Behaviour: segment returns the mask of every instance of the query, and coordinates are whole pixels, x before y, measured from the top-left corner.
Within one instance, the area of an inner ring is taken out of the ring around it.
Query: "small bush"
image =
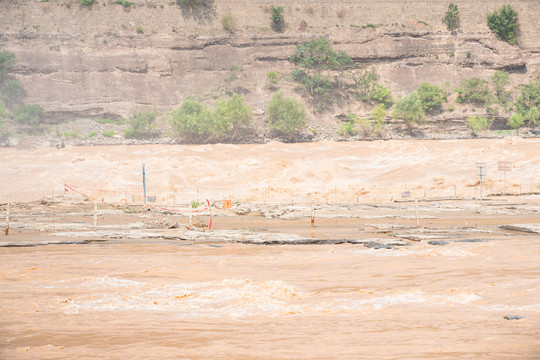
[[[296,81],[301,84],[303,88],[309,92],[316,104],[317,109],[321,109],[332,101],[332,93],[331,91],[334,86],[329,77],[325,76],[318,72],[317,72],[312,75],[307,74],[306,72],[296,67],[291,73],[292,78]]]
[[[224,130],[213,123],[213,118],[211,112],[203,105],[189,96],[182,104],[179,109],[172,111],[170,118],[170,123],[177,133],[192,138],[198,138],[202,136],[217,135],[221,135]]]
[[[444,90],[439,86],[424,82],[419,86],[417,90],[418,98],[422,104],[422,107],[426,113],[431,113],[435,111],[440,111],[443,103],[447,99]]]
[[[443,23],[446,24],[448,30],[450,31],[458,29],[460,25],[460,18],[458,6],[452,3],[450,3],[447,11],[444,18],[442,20]]]
[[[353,62],[349,55],[342,51],[334,51],[330,42],[322,36],[303,43],[297,46],[295,52],[290,56],[289,60],[298,66],[310,69],[330,69],[337,70],[344,69],[353,65]]]
[[[240,136],[243,129],[247,128],[251,125],[252,115],[251,108],[245,104],[242,96],[238,94],[233,94],[232,98],[227,100],[223,99],[219,100],[216,104],[215,111],[211,111],[193,98],[187,98],[178,110],[173,111],[169,119],[173,127],[178,134],[189,138],[196,141],[215,139],[228,135],[234,138]]]
[[[13,108],[13,106],[20,103],[22,99],[25,95],[24,89],[21,83],[16,79],[8,77],[0,84],[0,91],[1,99],[9,108]]]
[[[108,138],[112,137],[117,134],[116,133],[114,130],[105,130],[101,133],[104,137],[108,137]]]
[[[221,16],[221,23],[224,29],[230,33],[234,32],[236,28],[236,18],[230,13],[228,13]]]
[[[355,122],[357,125],[358,130],[359,128],[359,133],[364,137],[370,137],[374,136],[379,129],[376,129],[373,123],[369,119],[363,118],[355,118]]]
[[[272,23],[271,26],[274,31],[279,32],[283,32],[283,31],[285,27],[285,22],[283,12],[284,12],[284,8],[283,6],[279,6],[277,7],[273,7],[269,10],[271,10],[271,19]]]
[[[404,98],[397,101],[394,106],[393,113],[393,117],[404,120],[409,128],[410,128],[415,124],[425,121],[425,115],[422,104],[418,96],[417,92],[412,92]]]
[[[8,116],[8,112],[3,101],[0,100],[0,119],[4,118]]]
[[[467,118],[467,124],[471,129],[475,135],[479,135],[482,131],[488,129],[491,125],[493,121],[490,117],[488,120],[488,118],[480,116],[471,116]]]
[[[345,125],[344,123],[338,131],[338,134],[343,137],[346,137],[355,136],[358,134],[358,130],[355,129],[355,123],[353,120],[349,120]]]
[[[387,113],[387,112],[386,108],[384,104],[379,104],[371,110],[370,114],[370,118],[374,120],[376,130],[377,129],[378,130],[384,125],[385,121],[385,117]]]
[[[536,79],[529,84],[524,85],[521,89],[521,94],[516,100],[516,107],[522,115],[526,114],[532,107],[540,108],[540,75]]]
[[[129,118],[128,123],[132,128],[125,130],[124,137],[129,138],[142,139],[155,137],[160,134],[156,130],[156,126],[155,121],[158,114],[154,111],[147,111],[145,112],[139,112],[135,113]]]
[[[176,0],[176,4],[179,5],[185,6],[191,8],[193,8],[199,5],[201,0]]]
[[[144,31],[141,25],[137,25],[136,28],[136,33],[139,34],[144,34]]]
[[[74,130],[70,130],[66,131],[61,135],[67,139],[71,139],[80,138],[80,134],[79,130],[75,129]]]
[[[370,99],[380,104],[384,105],[384,107],[389,108],[392,104],[392,94],[391,90],[384,86],[377,83],[374,87],[373,91],[371,92]]]
[[[95,2],[95,0],[80,0],[80,4],[84,6],[90,6],[94,4]]]
[[[316,73],[312,76],[307,75],[302,77],[300,81],[303,85],[312,95],[316,95],[322,99],[326,99],[329,91],[332,87],[332,84],[329,78],[320,74],[321,73]]]
[[[87,139],[97,136],[98,132],[95,130],[90,130],[85,137]]]
[[[8,131],[6,130],[4,121],[0,118],[0,141],[6,140],[9,136],[10,135]]]
[[[462,83],[460,88],[456,89],[458,95],[457,102],[462,103],[468,103],[481,106],[488,105],[490,100],[490,94],[489,87],[487,81],[477,78],[472,78],[467,80]]]
[[[101,124],[114,124],[121,125],[125,123],[125,119],[121,118],[115,118],[117,119],[111,118],[97,118],[99,119],[95,119],[95,121]]]
[[[277,72],[275,71],[269,71],[271,72],[267,72],[266,75],[269,80],[271,84],[275,84],[278,80],[279,76]]]
[[[507,90],[506,92],[506,87],[509,83],[509,74],[505,71],[498,70],[494,74],[491,79],[495,91],[495,95],[498,101],[502,104],[504,104],[508,102],[510,94]]]
[[[540,111],[537,107],[533,106],[528,110],[524,117],[524,119],[528,122],[529,126],[533,127],[539,124],[540,120]]]
[[[239,136],[241,129],[249,127],[252,119],[252,111],[250,107],[245,104],[242,96],[238,94],[234,94],[230,100],[220,100],[216,103],[215,116],[215,123],[224,133],[228,133],[232,132],[232,136]]]
[[[41,106],[37,104],[32,104],[28,105],[24,104],[20,104],[13,114],[13,117],[16,122],[22,124],[34,126],[38,126],[42,124],[44,117],[44,112]]]
[[[0,54],[0,72],[13,66],[16,64],[16,57],[14,53],[9,51],[1,51]]]
[[[514,129],[516,129],[522,127],[524,124],[524,119],[522,115],[518,113],[513,113],[508,120],[506,125],[511,128]]]
[[[378,77],[375,72],[374,68],[369,69],[365,69],[361,71],[356,71],[345,75],[352,80],[353,84],[349,87],[355,97],[359,100],[366,102],[372,100],[372,96],[375,91],[379,85],[377,82],[378,81]]]
[[[116,0],[114,3],[114,4],[121,5],[124,7],[129,7],[133,5],[135,3],[125,0]]]
[[[289,97],[284,98],[282,92],[280,91],[273,95],[273,96],[267,107],[267,115],[270,126],[278,132],[287,136],[292,137],[294,133],[305,126],[307,122],[307,114],[304,106],[293,98]]]
[[[496,35],[499,39],[507,42],[512,45],[516,44],[516,33],[519,26],[518,21],[518,14],[511,5],[503,5],[501,8],[488,15],[487,22],[488,22],[488,26]]]

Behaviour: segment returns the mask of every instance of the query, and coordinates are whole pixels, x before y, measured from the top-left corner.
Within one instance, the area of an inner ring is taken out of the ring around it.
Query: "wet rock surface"
[[[428,243],[429,245],[444,246],[449,244],[449,242],[445,241],[428,241]]]
[[[513,224],[511,225],[505,225],[501,226],[501,229],[509,230],[514,231],[530,233],[540,234],[540,224]]]

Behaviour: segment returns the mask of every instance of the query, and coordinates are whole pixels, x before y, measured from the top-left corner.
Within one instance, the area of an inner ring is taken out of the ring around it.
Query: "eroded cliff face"
[[[22,83],[27,93],[25,102],[41,104],[52,121],[84,117],[125,116],[144,108],[153,107],[162,112],[178,106],[187,96],[196,95],[211,102],[229,89],[244,95],[246,101],[260,114],[266,106],[273,90],[268,88],[266,72],[275,71],[282,75],[289,74],[294,66],[287,60],[297,45],[313,37],[323,35],[333,42],[335,48],[347,52],[357,63],[358,68],[374,67],[382,83],[399,95],[405,94],[426,81],[453,89],[463,80],[474,76],[489,79],[496,70],[510,71],[512,86],[526,82],[540,66],[540,32],[536,19],[540,12],[540,4],[535,1],[510,1],[520,14],[521,33],[518,46],[511,46],[496,39],[485,24],[487,14],[503,4],[496,1],[458,1],[462,26],[458,32],[450,33],[441,22],[448,4],[428,1],[340,1],[331,3],[307,1],[283,2],[287,27],[284,33],[278,34],[270,30],[270,1],[209,0],[194,9],[182,7],[165,0],[132,0],[135,4],[127,8],[113,4],[113,0],[100,0],[90,7],[82,6],[75,0],[41,2],[37,0],[0,1],[3,19],[0,25],[0,48],[16,53],[18,63],[13,73]],[[367,111],[360,102],[348,101],[336,104],[325,112],[311,115],[311,121],[334,121],[336,113]],[[223,30],[220,20],[225,13],[233,15],[237,22],[235,33],[230,34]],[[294,85],[283,77],[278,86],[286,92],[294,93]],[[373,23],[376,28],[362,26]]]

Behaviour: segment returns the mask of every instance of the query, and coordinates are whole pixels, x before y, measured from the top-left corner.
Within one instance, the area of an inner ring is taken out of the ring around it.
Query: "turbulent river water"
[[[32,151],[9,148],[0,149],[2,192],[46,190],[62,187],[64,183],[94,188],[114,188],[141,185],[141,163],[146,164],[146,181],[149,188],[159,186],[200,186],[205,187],[226,186],[261,187],[269,186],[278,187],[363,184],[369,185],[406,184],[467,184],[476,182],[475,162],[486,162],[488,167],[488,178],[492,180],[502,179],[506,175],[497,171],[498,161],[512,161],[512,170],[507,176],[509,181],[526,183],[537,182],[540,171],[540,139],[503,138],[499,139],[455,140],[435,141],[431,140],[354,142],[324,142],[300,144],[285,144],[276,142],[260,145],[238,145],[224,144],[202,145],[148,145],[77,147],[69,146],[64,149],[43,148]]]
[[[193,244],[127,243],[0,248],[0,280],[2,292],[0,307],[0,357],[6,359],[63,359],[86,358],[123,359],[539,359],[540,352],[540,237],[517,235],[476,242],[452,242],[443,248],[422,243],[396,249],[369,249],[354,245],[329,245],[267,246],[232,244]]]
[[[487,232],[477,235],[484,241],[468,242],[451,241],[444,247],[421,242],[392,249],[374,249],[352,244],[267,246],[225,243],[168,242],[148,239],[79,245],[67,244],[27,247],[0,247],[0,359],[507,359],[540,359],[540,236],[506,232]],[[475,182],[475,161],[487,161],[490,180],[502,179],[503,174],[495,171],[498,160],[513,161],[512,173],[507,174],[511,182],[538,183],[540,168],[540,140],[508,138],[489,140],[287,144],[244,145],[76,147],[34,150],[0,149],[3,168],[0,179],[4,192],[53,188],[67,182],[90,187],[114,187],[140,184],[140,164],[146,162],[148,186],[167,185],[228,186],[274,186],[363,183],[369,184],[424,183],[466,184]]]

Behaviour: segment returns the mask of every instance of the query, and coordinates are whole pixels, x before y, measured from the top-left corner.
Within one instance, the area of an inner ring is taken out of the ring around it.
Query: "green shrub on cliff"
[[[0,54],[0,76],[4,76],[7,71],[7,69],[15,65],[16,63],[16,57],[14,53],[9,51],[1,51]]]
[[[516,100],[516,107],[521,114],[524,115],[533,107],[540,108],[540,75],[538,75],[535,80],[530,83],[525,85],[521,88],[521,92],[520,96]]]
[[[233,14],[229,13],[225,14],[223,14],[221,18],[221,23],[224,29],[230,33],[232,33],[235,31],[237,22],[236,19]]]
[[[507,42],[512,45],[516,44],[516,33],[519,26],[518,21],[518,14],[511,5],[503,5],[501,8],[489,14],[487,20],[488,26],[496,35],[499,39]]]
[[[338,70],[346,68],[352,65],[353,62],[349,55],[342,51],[334,51],[330,42],[322,36],[303,43],[297,46],[295,52],[290,56],[289,60],[298,66],[310,69],[329,69]]]
[[[179,135],[187,136],[191,138],[195,138],[199,136],[203,136],[219,134],[223,131],[212,122],[212,113],[203,104],[190,97],[183,102],[179,109],[173,111],[170,117],[170,122],[172,126]]]
[[[215,111],[212,111],[196,100],[190,97],[183,102],[179,109],[173,111],[169,119],[170,122],[177,134],[185,137],[192,141],[203,141],[216,140],[226,135],[234,137],[238,137],[242,130],[250,126],[252,118],[252,111],[244,102],[243,97],[235,93],[230,100],[221,99],[217,102]]]
[[[135,113],[129,118],[128,123],[132,128],[125,130],[124,135],[127,138],[143,139],[150,138],[154,137],[159,135],[159,131],[157,131],[155,121],[157,117],[157,113],[154,111],[148,111],[144,112],[139,112]]]
[[[284,7],[282,6],[273,6],[275,7],[271,7],[271,26],[274,31],[279,32],[283,32],[283,31],[285,27],[285,22],[283,13],[284,11]]]
[[[477,78],[471,78],[462,82],[461,86],[455,90],[458,92],[457,102],[462,103],[468,103],[483,106],[489,104],[490,100],[490,92],[489,87],[487,81]]]
[[[22,84],[16,79],[8,75],[8,70],[16,64],[16,57],[14,53],[9,51],[2,51],[0,54],[0,101],[10,108],[21,102],[25,94]]]
[[[289,97],[284,98],[282,92],[280,91],[274,94],[267,108],[267,115],[270,126],[279,133],[289,137],[293,137],[294,133],[305,126],[307,122],[307,114],[304,106],[293,98]]]
[[[117,5],[122,5],[124,7],[129,7],[133,5],[135,3],[125,0],[117,0],[113,3]]]
[[[348,138],[346,137],[354,136],[358,135],[358,131],[355,127],[355,121],[351,119],[347,123],[342,125],[338,131],[338,134],[343,137]]]
[[[301,84],[304,89],[307,90],[317,103],[317,107],[320,108],[328,104],[331,100],[331,92],[333,85],[329,77],[325,76],[318,72],[317,72],[312,75],[307,74],[306,72],[296,67],[291,74],[294,80]]]
[[[527,112],[524,117],[524,119],[528,122],[529,126],[533,127],[539,124],[540,120],[540,111],[537,107],[533,106]]]
[[[491,78],[493,86],[495,92],[495,96],[501,104],[506,104],[511,96],[510,92],[506,91],[506,87],[509,83],[509,74],[505,71],[497,70]]]
[[[516,129],[522,127],[524,124],[524,119],[522,115],[518,113],[513,113],[508,120],[506,125],[511,128],[514,129]]]
[[[0,141],[3,141],[9,137],[9,132],[7,131],[5,127],[4,120],[0,118]]]
[[[392,94],[391,90],[384,86],[385,85],[375,84],[374,88],[371,93],[370,98],[370,100],[374,101],[377,103],[384,105],[385,108],[389,108],[392,104]]]
[[[24,96],[25,96],[25,92],[23,87],[21,83],[16,79],[9,77],[7,77],[0,86],[0,91],[1,99],[9,108],[13,108],[13,106],[21,102]]]
[[[379,104],[371,110],[370,114],[370,118],[374,120],[375,128],[375,129],[379,130],[384,125],[385,121],[385,116],[387,115],[387,111],[385,106],[383,105],[385,104]]]
[[[2,141],[6,139],[9,135],[9,134],[5,127],[5,118],[8,116],[8,112],[3,102],[0,99],[0,141]]]
[[[418,98],[422,104],[423,108],[426,113],[432,113],[430,112],[440,111],[442,105],[446,99],[446,95],[444,90],[439,86],[424,82],[417,89]]]
[[[444,18],[442,20],[443,23],[447,25],[447,29],[450,31],[458,29],[460,25],[460,18],[458,6],[452,3],[450,3],[447,11]]]
[[[8,112],[3,101],[0,100],[0,119],[4,118],[8,116]]]
[[[484,130],[488,129],[491,125],[493,121],[490,117],[488,120],[488,118],[480,116],[471,116],[467,118],[467,124],[471,129],[474,135],[478,135]]]
[[[38,126],[42,124],[44,117],[44,112],[41,106],[37,104],[32,104],[28,105],[24,104],[20,104],[14,112],[13,117],[16,122],[25,125]]]
[[[409,128],[412,128],[413,125],[425,121],[425,115],[422,104],[417,92],[412,92],[404,98],[398,100],[394,106],[393,115],[395,118],[404,120]]]
[[[179,5],[191,8],[195,7],[199,5],[200,5],[201,0],[176,0],[176,4]]]
[[[84,6],[90,6],[94,4],[95,2],[95,0],[80,0],[80,4]]]
[[[250,107],[245,104],[242,96],[238,94],[233,94],[232,98],[228,100],[222,99],[217,102],[214,115],[216,123],[223,127],[225,132],[230,134],[234,137],[239,135],[242,129],[250,126],[252,118],[252,111]]]

